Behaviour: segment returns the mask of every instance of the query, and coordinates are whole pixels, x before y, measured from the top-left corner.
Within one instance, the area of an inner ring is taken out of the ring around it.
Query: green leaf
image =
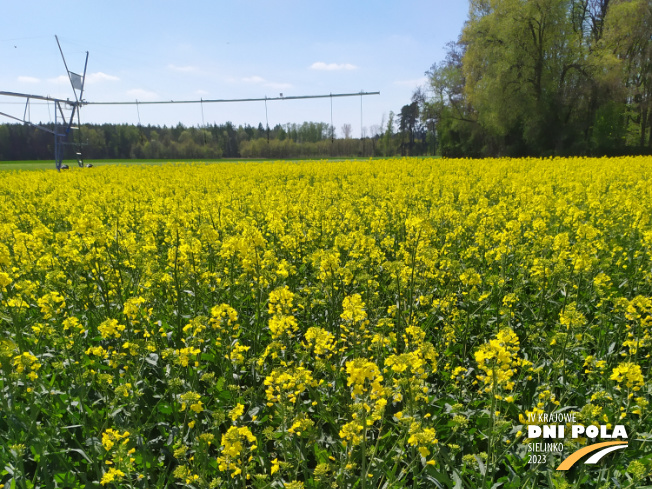
[[[168,404],[163,404],[163,403],[158,405],[158,410],[160,413],[168,415],[172,413],[172,407]]]
[[[328,463],[330,454],[325,450],[321,448],[316,444],[314,446],[314,453],[318,463]]]
[[[92,461],[84,451],[80,449],[71,448],[71,449],[66,450],[69,452],[75,452],[80,454],[87,462],[92,463]]]

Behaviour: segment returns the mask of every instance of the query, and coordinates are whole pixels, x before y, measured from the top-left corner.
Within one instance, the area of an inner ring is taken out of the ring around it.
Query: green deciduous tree
[[[433,66],[428,73],[433,96],[423,107],[435,122],[439,151],[443,154],[502,154],[513,155],[578,154],[604,151],[613,153],[652,148],[652,76],[651,72],[652,6],[650,0],[471,0],[468,18],[459,41],[451,45],[446,60]]]
[[[604,23],[604,39],[601,45],[603,58],[609,61],[613,72],[619,78],[626,109],[626,115],[629,131],[628,144],[642,147],[646,145],[646,136],[648,132],[647,145],[652,148],[652,131],[649,130],[652,122],[652,108],[650,104],[652,100],[652,5],[649,0],[632,0],[630,1],[612,1]]]
[[[493,138],[502,138],[501,150],[511,154],[541,153],[550,148],[562,152],[570,137],[577,138],[577,132],[573,126],[573,116],[581,107],[583,96],[581,88],[587,81],[588,75],[582,61],[581,36],[575,36],[568,14],[572,3],[567,0],[534,0],[525,2],[518,0],[493,0],[482,4],[481,15],[471,17],[464,30],[462,38],[467,47],[463,61],[463,70],[466,82],[465,91],[469,101],[477,110],[479,122]]]

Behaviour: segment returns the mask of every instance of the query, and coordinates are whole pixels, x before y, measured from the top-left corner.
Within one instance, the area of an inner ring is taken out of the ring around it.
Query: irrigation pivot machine
[[[80,130],[81,126],[80,113],[80,108],[84,104],[83,99],[84,86],[89,53],[87,52],[82,76],[69,70],[58,37],[55,36],[70,82],[74,96],[74,100],[65,100],[46,96],[0,91],[0,95],[25,98],[25,108],[22,119],[0,111],[0,115],[19,121],[54,135],[54,156],[57,170],[61,170],[65,145],[74,143],[67,141],[72,129]],[[31,100],[39,100],[53,103],[55,109],[54,124],[52,129],[32,122],[26,119],[29,104]],[[78,133],[76,155],[79,166],[83,168],[83,161],[81,149],[82,145],[81,132]],[[75,127],[75,115],[77,119]]]
[[[201,104],[203,113],[203,103],[264,102],[267,120],[267,101],[325,98],[330,98],[331,104],[331,138],[333,138],[332,103],[333,98],[360,96],[379,95],[379,91],[371,92],[344,93],[317,95],[287,96],[256,98],[230,99],[172,100],[164,101],[124,101],[90,102],[83,99],[89,52],[86,53],[82,75],[69,70],[59,39],[55,34],[56,40],[71,86],[74,99],[63,99],[46,96],[4,91],[0,91],[0,96],[17,97],[25,100],[25,108],[22,117],[0,112],[1,115],[54,135],[54,157],[57,171],[68,167],[63,164],[65,146],[74,146],[76,159],[80,167],[84,167],[82,152],[83,143],[82,139],[80,109],[86,105],[137,105],[164,104]],[[27,117],[29,106],[31,100],[54,104],[54,124],[43,125],[31,122]],[[74,130],[77,134],[76,138],[70,137]],[[268,129],[270,124],[266,120]]]

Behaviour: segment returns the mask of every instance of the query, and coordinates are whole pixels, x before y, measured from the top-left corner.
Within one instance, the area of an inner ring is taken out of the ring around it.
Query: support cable
[[[361,89],[360,96],[360,102],[361,132],[361,137],[360,137],[362,144],[362,156],[364,156],[364,151],[365,147],[363,135],[363,101],[362,94],[363,96],[363,92]]]
[[[269,144],[270,136],[270,132],[268,118],[267,99],[266,95],[265,98],[265,105],[266,123],[267,137],[267,141]]]
[[[330,113],[331,133],[331,139],[332,145],[334,142],[334,135],[333,116],[333,101],[332,94],[331,92],[330,99]]]
[[[31,116],[30,101],[30,97],[27,97],[23,119],[31,122]]]
[[[201,128],[203,139],[204,147],[207,143],[206,138],[206,132],[204,115],[203,98],[199,100],[201,100],[201,108],[202,124],[202,128]]]

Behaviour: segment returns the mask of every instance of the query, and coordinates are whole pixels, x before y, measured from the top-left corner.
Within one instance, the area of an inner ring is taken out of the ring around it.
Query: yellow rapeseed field
[[[652,157],[606,159],[571,158],[458,160],[427,159],[109,166],[85,170],[1,173],[0,183],[0,484],[13,488],[53,487],[334,488],[498,488],[641,487],[652,483],[650,355],[652,351]],[[625,426],[629,445],[596,465],[580,464],[568,471],[555,471],[563,457],[599,439],[566,437],[557,441],[564,450],[532,458],[528,428],[543,413],[571,413],[579,425]]]

